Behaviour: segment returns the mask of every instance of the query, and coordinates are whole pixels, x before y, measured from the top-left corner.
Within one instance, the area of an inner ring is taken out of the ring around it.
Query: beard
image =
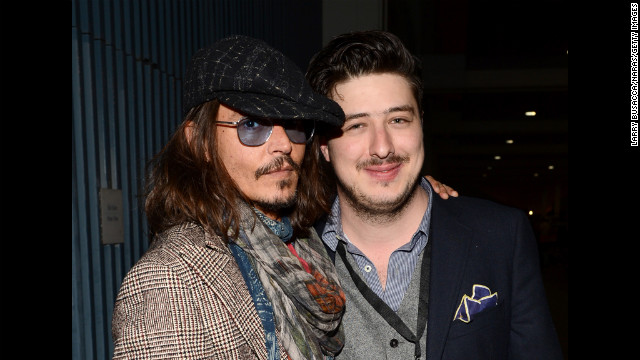
[[[287,198],[268,199],[262,200],[253,200],[253,205],[265,211],[280,213],[291,210],[296,203],[297,193],[297,189]]]
[[[414,195],[419,185],[420,176],[416,176],[413,180],[407,183],[404,189],[396,197],[382,198],[376,198],[361,191],[354,185],[349,185],[340,178],[337,178],[337,186],[341,195],[340,199],[346,201],[360,217],[368,221],[373,221],[381,223],[387,223],[401,216],[402,210],[408,206],[414,198],[413,193]],[[371,160],[356,166],[361,169],[369,165],[380,164],[380,160]],[[398,157],[394,162],[408,162],[408,158],[402,158]],[[390,183],[382,183],[382,187],[388,187]]]
[[[292,209],[296,203],[297,195],[297,179],[295,182],[291,179],[279,181],[276,185],[279,190],[286,192],[287,188],[293,187],[295,190],[285,197],[277,197],[274,199],[259,199],[253,201],[254,205],[266,211],[279,212]],[[297,175],[298,180],[301,173],[300,165],[296,163],[290,156],[281,156],[256,170],[255,175],[256,180],[263,175],[280,168],[284,165],[285,162],[290,165],[293,170]]]

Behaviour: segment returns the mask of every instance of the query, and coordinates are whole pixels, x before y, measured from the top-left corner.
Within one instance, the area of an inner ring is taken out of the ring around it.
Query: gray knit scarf
[[[245,251],[261,281],[266,294],[272,303],[276,325],[283,346],[291,359],[323,359],[325,355],[333,356],[341,350],[344,342],[344,336],[340,322],[344,312],[345,296],[342,290],[333,264],[329,258],[322,242],[312,228],[310,238],[296,239],[296,250],[299,256],[307,262],[311,269],[311,273],[306,272],[298,258],[289,250],[284,242],[261,221],[257,221],[252,209],[246,204],[242,204],[240,209],[242,216],[239,238],[231,239]]]

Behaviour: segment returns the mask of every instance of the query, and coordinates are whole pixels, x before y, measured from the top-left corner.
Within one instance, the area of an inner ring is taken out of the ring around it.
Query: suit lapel
[[[231,314],[231,319],[240,330],[240,334],[223,334],[230,337],[243,336],[258,358],[266,358],[265,336],[261,321],[254,307],[252,298],[248,291],[242,275],[236,264],[233,256],[230,251],[222,245],[221,241],[206,234],[205,245],[189,253],[183,253],[185,260],[193,264],[192,269],[199,274],[212,292],[221,299]],[[258,332],[262,336],[254,336]]]
[[[434,195],[431,219],[431,231],[432,253],[430,278],[429,315],[427,329],[427,350],[428,358],[441,358],[446,338],[454,316],[458,301],[457,297],[468,256],[472,233],[468,227],[456,220],[456,215],[449,208],[447,202]]]

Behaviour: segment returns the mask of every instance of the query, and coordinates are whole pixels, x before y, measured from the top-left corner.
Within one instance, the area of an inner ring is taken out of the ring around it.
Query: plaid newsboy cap
[[[292,61],[279,51],[260,40],[241,35],[233,35],[197,51],[188,65],[185,73],[183,85],[183,112],[185,116],[192,107],[217,98],[223,104],[245,115],[274,119],[306,119],[322,121],[330,125],[341,126],[345,116],[340,106],[335,102],[313,91],[301,71]]]

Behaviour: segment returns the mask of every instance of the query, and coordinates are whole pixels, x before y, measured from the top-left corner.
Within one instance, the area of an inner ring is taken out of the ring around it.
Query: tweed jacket
[[[219,237],[210,235],[199,225],[188,223],[168,229],[155,240],[147,251],[125,276],[116,299],[112,324],[112,334],[115,348],[113,359],[267,359],[264,330],[251,296],[233,255]],[[279,341],[280,356],[282,360],[287,358],[282,345]]]
[[[429,241],[432,245],[428,297],[428,316],[426,334],[426,349],[421,350],[426,359],[457,359],[562,360],[562,352],[549,309],[541,276],[537,243],[529,221],[521,210],[480,199],[462,196],[445,200],[436,195],[431,197],[432,205]],[[383,325],[376,327],[371,318],[384,322],[382,318],[365,300],[355,301],[348,296],[356,286],[345,271],[337,270],[347,297],[347,307],[343,320],[345,335],[345,347],[336,359],[394,359],[401,353],[413,355],[414,346],[399,335],[390,336]],[[474,313],[470,322],[462,321],[455,316],[465,295],[472,296],[475,284],[485,286],[493,293],[497,293],[497,305]],[[316,231],[321,235],[325,224],[316,224]],[[335,255],[336,265],[340,257]],[[418,270],[413,276],[420,275]]]

